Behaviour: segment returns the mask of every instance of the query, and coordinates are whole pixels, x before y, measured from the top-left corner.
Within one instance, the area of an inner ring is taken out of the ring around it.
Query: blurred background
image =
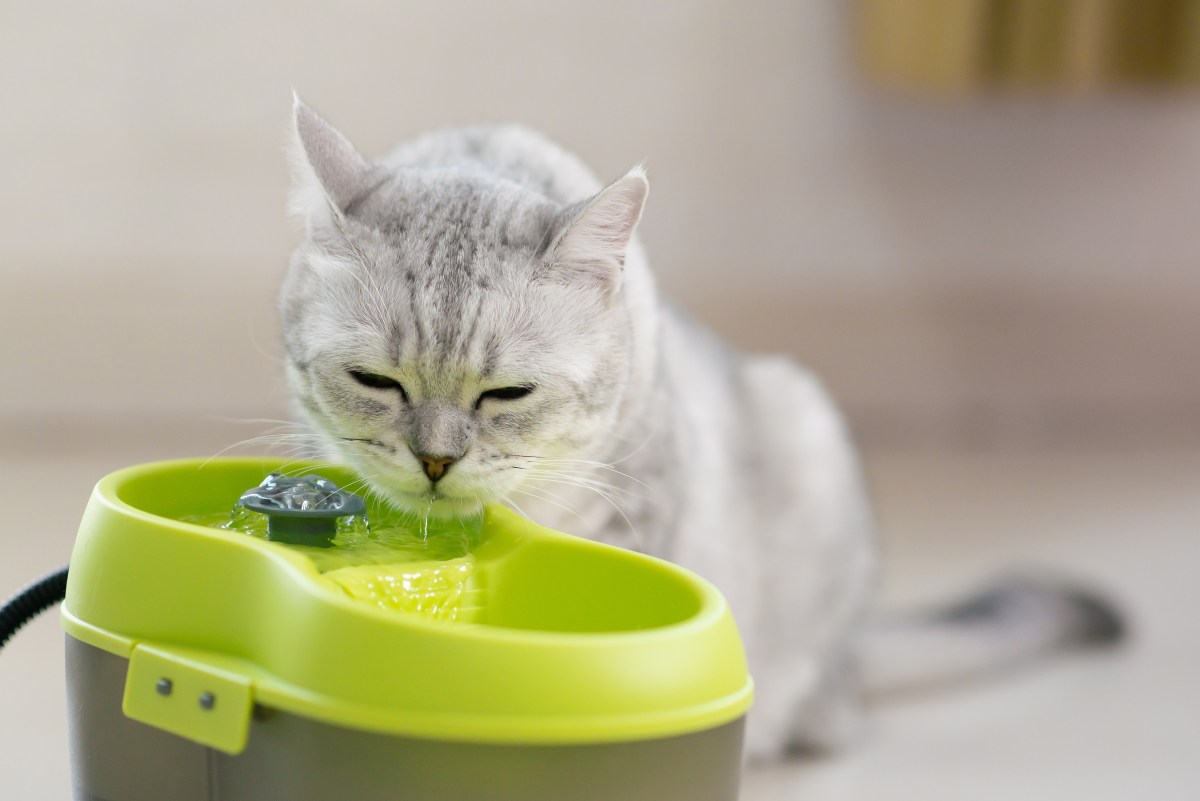
[[[883,596],[898,601],[934,597],[1010,562],[1048,563],[1113,586],[1138,621],[1138,641],[1119,655],[1075,661],[992,688],[881,711],[864,747],[847,758],[754,773],[746,798],[1014,797],[1195,798],[1200,776],[1184,745],[1200,737],[1200,698],[1190,684],[1200,661],[1191,570],[1200,558],[1200,357],[1200,224],[1200,3],[1192,0],[636,0],[589,3],[375,0],[172,3],[114,1],[0,5],[0,353],[0,475],[10,496],[45,500],[35,531],[5,529],[0,594],[65,561],[89,487],[103,472],[146,459],[215,453],[287,417],[274,298],[296,235],[285,219],[287,173],[283,153],[293,88],[370,154],[427,129],[461,123],[518,121],[545,131],[610,179],[645,159],[654,188],[641,231],[664,291],[740,346],[788,353],[818,370],[845,407],[867,459],[890,565]],[[31,798],[67,797],[58,631],[47,615],[0,657],[0,719],[37,725],[22,735],[0,731],[0,765]]]

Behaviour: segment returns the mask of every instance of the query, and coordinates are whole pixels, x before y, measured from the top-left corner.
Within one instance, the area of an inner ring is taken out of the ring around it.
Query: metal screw
[[[199,697],[199,703],[200,707],[206,710],[210,710],[214,708],[216,701],[215,695],[210,692],[204,692]]]
[[[167,696],[171,694],[173,688],[173,684],[171,680],[167,678],[160,678],[155,685],[157,693],[163,696]]]

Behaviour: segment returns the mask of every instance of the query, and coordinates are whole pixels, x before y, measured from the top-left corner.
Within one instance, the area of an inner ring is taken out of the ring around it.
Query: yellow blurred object
[[[1132,84],[1193,85],[1200,81],[1200,0],[859,0],[857,34],[862,65],[869,78],[884,86],[936,94],[964,94],[994,89],[1030,88],[1056,90],[1087,91]]]
[[[894,87],[959,92],[977,85],[983,78],[987,0],[861,0],[859,34],[868,70],[880,82]]]

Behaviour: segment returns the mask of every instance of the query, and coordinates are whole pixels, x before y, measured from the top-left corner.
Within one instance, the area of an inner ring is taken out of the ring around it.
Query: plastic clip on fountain
[[[323,476],[283,476],[280,462],[256,458],[169,462],[129,468],[102,479],[90,500],[74,549],[64,605],[75,801],[321,801],[580,800],[729,801],[737,797],[743,717],[751,701],[751,684],[733,619],[717,591],[693,574],[655,559],[543,529],[499,507],[465,522],[412,521],[345,490],[355,478],[348,471],[322,467]]]

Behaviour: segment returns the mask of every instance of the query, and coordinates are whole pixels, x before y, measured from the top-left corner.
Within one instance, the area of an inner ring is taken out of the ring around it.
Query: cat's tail
[[[886,697],[968,681],[1010,670],[1054,653],[1070,649],[1113,645],[1123,639],[1128,629],[1122,614],[1100,592],[1060,579],[1019,574],[1001,580],[957,602],[937,607],[879,616],[868,621],[860,647],[863,688],[868,698]]]

